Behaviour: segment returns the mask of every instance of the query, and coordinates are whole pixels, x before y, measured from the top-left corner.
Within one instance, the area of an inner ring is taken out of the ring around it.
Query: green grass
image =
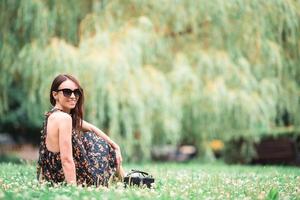
[[[86,188],[70,186],[49,187],[45,185],[39,185],[35,178],[35,166],[26,164],[21,165],[9,164],[0,164],[0,199],[64,199],[129,199],[300,199],[300,172],[299,168],[278,166],[242,166],[234,165],[230,166],[222,164],[205,164],[193,162],[188,164],[162,163],[157,163],[138,165],[125,165],[125,170],[136,169],[140,169],[151,173],[156,179],[155,189],[125,188],[120,184],[116,184],[108,188]]]

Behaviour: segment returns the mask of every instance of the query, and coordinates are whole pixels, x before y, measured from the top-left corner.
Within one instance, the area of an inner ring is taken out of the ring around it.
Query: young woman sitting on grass
[[[95,126],[83,120],[83,113],[84,93],[78,81],[72,75],[59,75],[53,80],[50,92],[50,101],[53,108],[45,114],[45,118],[41,138],[37,171],[38,178],[40,181],[44,180],[53,183],[60,183],[65,182],[69,184],[92,186],[108,186],[109,180],[115,176],[122,180],[124,176],[124,172],[122,166],[122,158],[120,148],[115,142],[111,140],[108,136]]]

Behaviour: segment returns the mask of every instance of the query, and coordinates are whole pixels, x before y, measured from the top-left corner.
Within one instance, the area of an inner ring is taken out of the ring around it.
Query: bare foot
[[[125,176],[125,172],[122,166],[121,166],[117,169],[116,174],[116,175],[120,181],[123,181]]]

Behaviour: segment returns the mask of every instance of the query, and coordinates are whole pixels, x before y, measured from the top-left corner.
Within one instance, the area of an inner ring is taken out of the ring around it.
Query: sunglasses
[[[62,91],[64,96],[68,98],[70,98],[73,92],[75,94],[73,95],[77,98],[79,98],[82,94],[80,90],[78,89],[73,90],[65,88],[66,89],[60,89],[55,91],[57,92]]]

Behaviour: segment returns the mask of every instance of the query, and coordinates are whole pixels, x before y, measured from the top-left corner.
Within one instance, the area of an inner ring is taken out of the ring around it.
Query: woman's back
[[[39,155],[38,166],[37,175],[39,180],[45,180],[54,183],[64,182],[65,178],[62,167],[59,150],[60,149],[52,151],[52,147],[50,151],[49,151],[46,145],[47,131],[47,124],[49,116],[56,111],[56,109],[52,109],[52,110],[46,113],[43,125],[43,128],[41,132],[41,138],[39,151]],[[52,132],[52,135],[51,140],[56,140],[54,139],[54,135]]]
[[[60,152],[59,143],[59,123],[68,123],[66,119],[66,118],[70,117],[69,115],[63,112],[53,112],[49,117],[48,115],[46,131],[47,132],[46,139],[46,146],[49,151],[54,152]]]
[[[64,182],[65,178],[62,166],[61,155],[58,142],[59,138],[59,134],[65,134],[63,133],[59,133],[58,128],[54,126],[60,121],[61,117],[65,117],[59,110],[54,108],[45,115],[43,130],[41,132],[41,140],[39,152],[39,157],[37,174],[39,180],[45,180],[53,183],[57,183]],[[84,149],[82,143],[78,134],[73,130],[72,133],[72,147],[73,157],[76,169],[77,179],[77,184],[86,184],[90,185],[93,181],[89,168],[89,162]],[[51,145],[47,146],[46,141]],[[63,113],[67,115],[69,114]],[[48,134],[48,130],[50,131]]]

